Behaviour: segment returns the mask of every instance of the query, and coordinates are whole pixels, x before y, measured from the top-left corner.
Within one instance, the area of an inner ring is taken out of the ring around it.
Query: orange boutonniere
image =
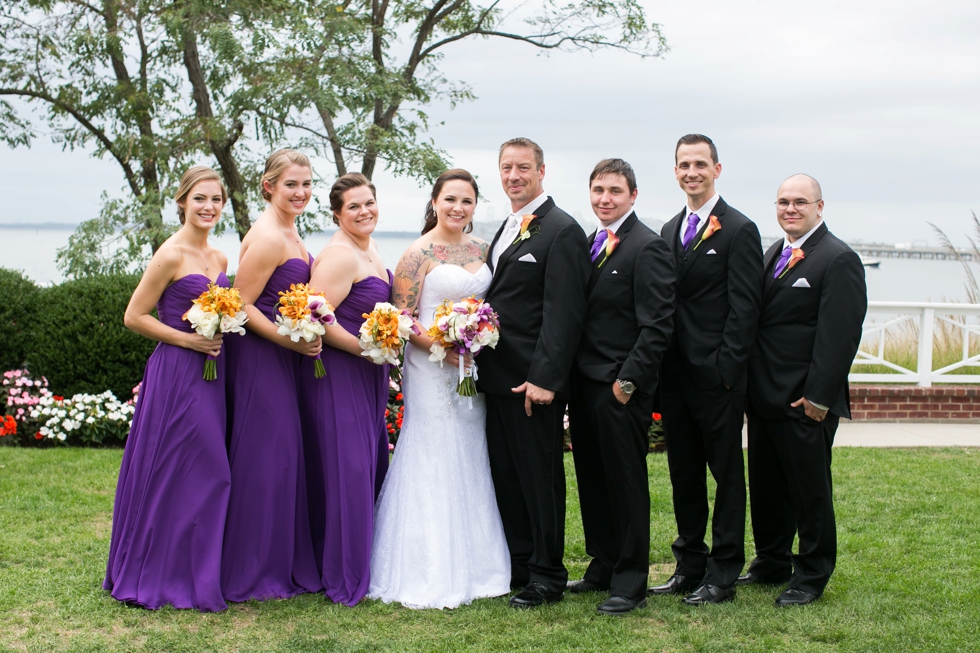
[[[697,244],[695,245],[694,250],[705,240],[711,237],[711,236],[722,228],[719,219],[714,215],[709,216],[709,223]]]
[[[611,255],[619,244],[620,240],[615,233],[607,229],[607,238],[604,245],[604,258],[599,264],[598,268],[601,268]]]
[[[800,261],[805,258],[802,248],[794,248],[785,268],[779,276],[780,279]]]
[[[519,234],[512,244],[516,244],[521,241],[525,240],[540,232],[540,226],[536,225],[529,228],[530,222],[538,216],[531,214],[524,214],[522,218],[521,226]]]

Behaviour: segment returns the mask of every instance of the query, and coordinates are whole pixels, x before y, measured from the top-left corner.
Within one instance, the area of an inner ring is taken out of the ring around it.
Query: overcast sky
[[[435,123],[429,135],[450,154],[454,163],[478,174],[483,198],[477,216],[499,218],[509,212],[496,174],[496,149],[500,142],[519,134],[538,141],[546,152],[545,188],[560,206],[592,226],[586,179],[600,158],[619,156],[634,164],[640,190],[636,208],[641,217],[666,219],[681,209],[685,199],[673,177],[673,149],[678,136],[690,132],[708,133],[717,143],[723,168],[717,187],[726,200],[758,223],[763,234],[778,234],[772,203],[780,181],[796,171],[811,174],[823,184],[827,225],[842,238],[891,242],[936,241],[926,221],[936,222],[959,243],[970,228],[970,210],[980,211],[980,38],[980,2],[938,0],[933,2],[842,0],[803,3],[707,0],[699,3],[655,3],[646,1],[648,16],[662,25],[671,50],[663,58],[643,60],[617,52],[541,54],[530,46],[497,40],[466,42],[448,48],[442,68],[448,77],[469,81],[478,99],[450,111],[447,106],[430,108]],[[97,213],[100,192],[118,193],[123,179],[114,164],[79,153],[65,154],[50,144],[37,142],[31,151],[0,149],[0,190],[4,198],[0,222],[79,221]],[[419,227],[427,190],[380,172],[376,177],[383,230],[413,230]],[[317,164],[320,174],[330,175],[328,162]]]

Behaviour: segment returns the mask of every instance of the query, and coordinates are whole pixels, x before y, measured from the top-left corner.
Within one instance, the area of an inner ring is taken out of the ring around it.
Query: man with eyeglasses
[[[748,451],[752,525],[757,555],[737,584],[781,585],[788,582],[788,588],[777,597],[775,606],[807,605],[821,596],[835,567],[837,545],[831,474],[831,448],[840,417],[850,417],[847,376],[860,342],[867,304],[864,269],[859,256],[830,232],[822,220],[824,203],[819,182],[806,174],[795,174],[782,183],[777,193],[776,218],[786,236],[765,253],[763,301],[756,340],[748,362]],[[797,556],[790,552],[796,534],[800,537]]]
[[[686,207],[663,227],[662,234],[676,261],[677,282],[674,336],[662,363],[662,410],[677,532],[672,548],[677,563],[674,574],[663,584],[649,589],[650,594],[684,595],[683,603],[696,606],[734,599],[736,581],[744,564],[745,482],[742,443],[746,390],[746,365],[755,335],[762,290],[762,250],[759,231],[754,223],[716,194],[715,181],[722,174],[715,144],[705,135],[691,134],[680,138],[675,150],[675,177],[687,197]],[[709,512],[706,466],[717,483],[712,522],[712,545],[709,552],[705,539]]]

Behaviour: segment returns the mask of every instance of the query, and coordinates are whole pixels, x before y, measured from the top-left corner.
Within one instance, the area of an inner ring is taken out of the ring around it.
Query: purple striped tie
[[[608,237],[608,230],[604,229],[598,232],[591,248],[591,258],[594,263],[602,251],[604,244]]]
[[[774,279],[779,277],[786,267],[791,256],[793,248],[790,246],[786,246],[782,252],[780,257],[775,265],[773,277]]]
[[[695,213],[691,213],[687,220],[687,227],[682,239],[682,246],[686,249],[696,234],[699,220],[699,216]]]

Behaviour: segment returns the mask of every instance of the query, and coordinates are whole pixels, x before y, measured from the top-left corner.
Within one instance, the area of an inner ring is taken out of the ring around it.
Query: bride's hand
[[[449,349],[446,353],[445,363],[457,370],[459,366],[459,355],[455,350]],[[471,369],[473,362],[473,358],[472,354],[468,353],[464,357],[464,369],[468,371]]]

